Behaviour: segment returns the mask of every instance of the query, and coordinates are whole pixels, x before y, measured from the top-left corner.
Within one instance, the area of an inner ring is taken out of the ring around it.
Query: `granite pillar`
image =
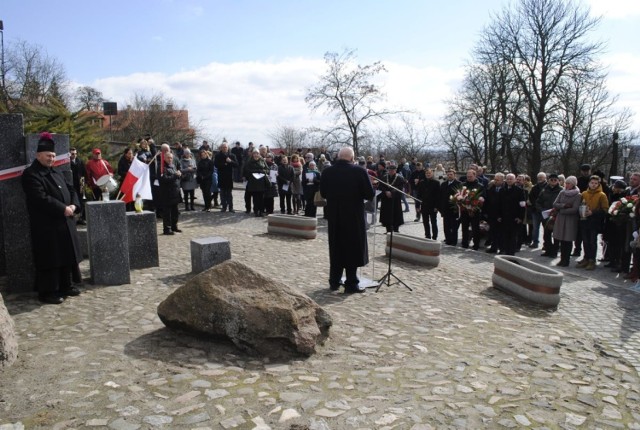
[[[86,207],[87,229],[89,249],[90,269],[93,284],[106,285],[120,285],[130,283],[129,244],[125,203],[120,200],[114,201],[101,201],[87,202]]]
[[[196,274],[206,270],[227,260],[231,259],[230,243],[226,238],[214,237],[196,239],[192,239],[190,243],[190,248],[192,268],[192,272]]]
[[[128,236],[130,269],[138,269],[159,266],[159,261],[156,212],[144,211],[140,213],[132,212],[126,212]]]

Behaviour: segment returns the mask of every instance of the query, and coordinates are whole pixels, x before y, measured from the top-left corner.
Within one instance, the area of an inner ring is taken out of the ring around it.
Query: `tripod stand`
[[[388,269],[384,276],[383,276],[377,281],[379,286],[375,289],[377,293],[384,283],[388,286],[398,283],[401,284],[410,291],[414,291],[411,288],[392,272],[391,262],[393,253],[393,237],[395,228],[394,223],[395,205],[395,201],[398,196],[392,194],[391,200],[390,221],[391,228],[389,242]],[[402,194],[416,200],[414,197],[407,194],[392,185],[378,179],[378,182],[380,182]],[[391,283],[391,278],[395,279],[396,282]]]

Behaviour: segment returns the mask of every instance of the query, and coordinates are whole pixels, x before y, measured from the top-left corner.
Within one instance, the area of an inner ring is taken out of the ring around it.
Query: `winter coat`
[[[25,169],[21,177],[22,186],[25,193],[27,209],[31,230],[32,247],[35,269],[42,270],[74,265],[82,261],[82,254],[77,233],[75,220],[71,217],[65,217],[64,212],[67,206],[75,205],[77,214],[81,211],[80,203],[72,183],[67,181],[63,174],[56,170],[42,165],[38,160],[34,160],[30,167]]]
[[[440,183],[436,180],[432,178],[430,179],[425,178],[417,184],[416,192],[416,196],[421,202],[420,210],[422,214],[429,214],[435,212],[438,207],[440,200]]]
[[[380,220],[381,224],[388,228],[392,227],[396,228],[404,223],[403,217],[402,200],[402,194],[399,192],[380,182],[379,184],[379,188],[382,192],[381,196],[380,211]],[[382,180],[386,183],[391,185],[395,188],[402,190],[405,183],[405,181],[401,174],[392,175],[385,175]],[[386,197],[386,191],[391,192],[391,197]]]
[[[292,192],[292,183],[294,179],[294,170],[292,166],[288,164],[284,165],[285,164],[278,166],[278,176],[277,178],[279,191],[280,193],[291,194]],[[287,191],[283,191],[283,187],[286,183],[289,187]]]
[[[576,240],[577,236],[579,217],[579,207],[582,201],[582,197],[577,188],[570,190],[565,189],[560,192],[553,204],[553,208],[557,211],[556,218],[554,224],[553,235],[554,239],[565,241],[572,241]]]
[[[239,165],[236,158],[234,154],[228,152],[226,153],[218,152],[215,156],[213,161],[214,165],[217,169],[218,173],[218,187],[222,189],[233,189],[233,168]],[[228,158],[231,161],[227,161]]]
[[[161,174],[158,179],[160,184],[160,201],[163,206],[171,206],[180,203],[181,198],[180,187],[180,179],[177,175],[177,170],[174,164],[165,163],[164,167]]]
[[[268,178],[269,170],[265,161],[261,158],[256,160],[252,157],[244,164],[243,171],[243,175],[247,182],[247,186],[246,190],[249,192],[263,192],[270,188],[269,176]],[[253,175],[254,173],[259,174],[263,174],[262,178],[257,178]]]
[[[196,174],[197,170],[196,161],[192,158],[187,159],[183,157],[180,161],[180,169],[181,173],[180,184],[181,188],[186,191],[195,190],[197,186]]]
[[[294,179],[292,183],[292,187],[291,190],[293,195],[300,195],[303,193],[302,186],[302,177],[303,167],[301,163],[299,166],[294,166],[292,163],[292,165],[294,172]]]
[[[535,205],[537,211],[541,212],[552,208],[553,203],[562,189],[559,185],[552,187],[550,185],[546,185],[536,200]]]
[[[375,194],[366,170],[342,160],[338,160],[324,171],[320,185],[320,193],[328,201],[324,209],[324,214],[328,221],[328,236],[330,264],[334,266],[348,268],[365,266],[368,262],[367,238],[364,209],[364,200],[372,200]]]

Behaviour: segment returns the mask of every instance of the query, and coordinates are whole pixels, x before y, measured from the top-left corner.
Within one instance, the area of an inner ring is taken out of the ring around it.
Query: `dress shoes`
[[[43,303],[52,304],[62,304],[65,300],[64,298],[57,295],[48,294],[46,295],[40,295],[39,297],[39,301]]]
[[[329,286],[330,291],[336,291],[340,289],[341,285],[342,284],[330,284],[330,288]]]
[[[574,249],[573,253],[570,255],[577,257],[581,255],[581,251],[578,249]]]
[[[569,266],[569,262],[567,261],[562,261],[562,260],[557,263],[556,262],[556,266],[561,267],[567,267]]]
[[[490,248],[488,249],[484,252],[489,253],[495,253],[493,254],[497,253],[497,249],[494,249]]]
[[[345,287],[344,294],[364,293],[366,292],[366,288],[365,288],[358,285],[354,286]]]
[[[176,229],[172,229],[172,232],[178,233],[182,233],[182,230],[177,228]]]
[[[172,231],[165,231],[164,230],[163,235],[173,235],[176,234]]]
[[[63,290],[60,291],[60,296],[64,297],[73,296],[78,296],[82,293],[81,292],[78,288],[74,287],[70,287],[69,289]]]

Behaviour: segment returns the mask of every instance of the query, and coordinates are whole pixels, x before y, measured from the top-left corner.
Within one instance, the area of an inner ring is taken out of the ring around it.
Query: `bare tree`
[[[172,143],[178,141],[192,144],[197,132],[188,120],[188,112],[185,107],[177,107],[172,99],[168,99],[161,93],[157,93],[150,96],[140,93],[136,93],[130,102],[125,104],[125,109],[120,109],[117,116],[112,117],[112,129],[113,139],[126,142],[133,141],[149,132],[157,142],[167,141]]]
[[[303,129],[298,129],[292,126],[281,125],[277,125],[274,129],[269,132],[268,135],[271,139],[274,147],[278,147],[284,149],[287,154],[292,154],[296,148],[307,146],[307,131]]]
[[[41,47],[30,44],[25,41],[18,41],[7,48],[4,75],[4,85],[1,89],[0,109],[9,112],[23,111],[26,106],[38,107],[47,104],[48,100],[53,98],[62,102],[66,105],[68,104],[68,97],[66,93],[67,80],[64,67],[55,59],[50,57]]]
[[[603,44],[589,40],[589,33],[595,29],[601,19],[590,17],[588,8],[584,8],[570,0],[520,0],[497,15],[489,27],[484,30],[481,41],[476,50],[476,57],[484,64],[499,62],[507,65],[521,95],[526,100],[526,109],[510,112],[517,123],[517,128],[526,133],[527,137],[522,140],[530,144],[527,163],[531,173],[539,171],[542,163],[543,142],[551,124],[551,118],[558,107],[555,98],[566,77],[579,71],[593,70],[595,65],[594,57],[602,50]]]
[[[387,143],[386,148],[387,156],[391,152],[395,158],[403,158],[410,159],[415,156],[420,160],[429,160],[429,148],[431,144],[427,127],[423,120],[407,114],[401,114],[400,121],[396,124],[390,124],[382,133],[381,139]]]
[[[102,103],[106,100],[105,99],[101,91],[89,86],[82,86],[75,91],[75,95],[74,99],[77,105],[80,110],[93,111],[99,111]]]
[[[355,153],[358,154],[360,137],[366,124],[376,119],[381,119],[399,112],[386,109],[380,106],[385,97],[380,88],[372,82],[380,74],[387,71],[381,61],[368,65],[355,65],[355,50],[345,50],[341,53],[327,52],[324,57],[327,68],[327,73],[320,77],[320,82],[308,89],[305,100],[313,111],[323,108],[335,115],[336,126],[329,134],[334,136],[348,135]]]

